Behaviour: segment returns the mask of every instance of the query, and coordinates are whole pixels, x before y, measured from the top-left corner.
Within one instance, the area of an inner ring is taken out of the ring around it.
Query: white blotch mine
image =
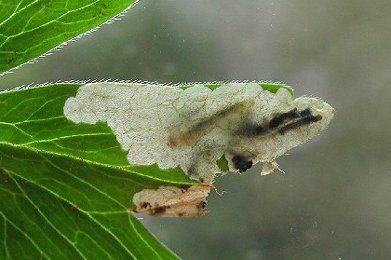
[[[259,162],[270,163],[290,149],[303,143],[326,128],[333,116],[333,107],[319,99],[302,97],[294,100],[289,91],[281,87],[276,94],[263,89],[256,83],[227,83],[213,91],[203,85],[199,85],[185,89],[167,86],[126,83],[91,83],[80,87],[76,96],[68,99],[65,104],[64,111],[65,117],[77,123],[95,124],[99,121],[107,122],[115,134],[123,149],[128,151],[128,162],[134,165],[148,165],[156,163],[162,169],[174,168],[180,166],[190,177],[202,180],[206,183],[211,183],[215,174],[220,172],[215,161],[225,155],[231,171],[237,171],[241,169],[238,155],[251,162],[248,168],[254,163]],[[272,119],[285,114],[285,118],[275,127],[270,127]]]

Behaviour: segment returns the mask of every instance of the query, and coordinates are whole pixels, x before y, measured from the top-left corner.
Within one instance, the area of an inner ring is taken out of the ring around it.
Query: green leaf
[[[222,172],[227,172],[229,171],[229,167],[228,162],[224,155],[220,158],[220,159],[216,161],[217,165]]]
[[[55,259],[176,259],[177,257],[158,242],[139,222],[129,211],[133,209],[132,198],[135,193],[147,188],[155,188],[161,185],[193,185],[197,183],[189,179],[180,169],[162,170],[155,166],[130,166],[126,158],[126,154],[121,148],[110,128],[104,122],[92,125],[84,124],[76,124],[66,119],[63,114],[63,108],[66,98],[75,95],[79,85],[65,84],[0,93],[0,233],[2,244],[0,248],[0,259],[38,259],[42,258]]]
[[[137,1],[135,0],[32,0],[0,0],[0,76],[1,73],[16,67],[30,60],[38,57],[59,45],[69,40],[98,26],[123,11]]]

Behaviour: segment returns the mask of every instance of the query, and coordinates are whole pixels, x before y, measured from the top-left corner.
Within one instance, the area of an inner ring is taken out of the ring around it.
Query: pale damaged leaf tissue
[[[290,91],[282,87],[274,93],[264,89],[257,83],[226,83],[213,90],[201,84],[184,89],[180,87],[132,83],[91,83],[79,87],[76,97],[68,98],[65,104],[64,113],[66,117],[76,123],[94,124],[100,121],[106,122],[114,133],[123,150],[128,151],[127,159],[131,165],[147,165],[156,164],[162,169],[179,167],[191,178],[199,181],[204,184],[194,188],[162,187],[157,190],[145,190],[134,196],[133,201],[137,207],[136,211],[170,216],[189,216],[202,215],[206,197],[209,192],[213,179],[217,173],[236,172],[244,172],[257,162],[264,162],[263,174],[267,174],[278,167],[274,160],[292,148],[305,142],[326,128],[334,114],[334,110],[328,103],[316,98],[301,97],[294,99]],[[218,166],[219,159],[227,162],[229,166],[225,170]]]

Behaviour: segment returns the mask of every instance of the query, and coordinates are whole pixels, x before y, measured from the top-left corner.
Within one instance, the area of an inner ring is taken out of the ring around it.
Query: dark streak
[[[236,109],[240,106],[242,106],[242,104],[240,102],[239,104],[235,104],[220,111],[214,114],[208,118],[199,122],[192,127],[189,131],[188,133],[191,134],[197,133],[202,131],[207,127],[213,124],[214,122],[215,121],[225,117],[230,113]]]
[[[292,123],[290,123],[283,127],[278,131],[280,134],[284,134],[289,130],[291,130],[299,127],[305,125],[312,124],[310,123],[316,122],[322,119],[322,116],[320,115],[315,116],[311,115],[304,117],[297,121]]]
[[[312,115],[311,114],[311,112],[309,108],[306,109],[302,111],[300,111],[300,116],[304,117]]]
[[[258,125],[248,122],[242,126],[237,132],[238,135],[250,137],[254,137],[263,135],[267,133],[267,131],[262,125]]]
[[[280,114],[273,118],[269,123],[269,129],[272,129],[277,127],[284,123],[287,120],[295,119],[300,117],[300,115],[297,111],[297,108],[295,108],[290,111],[289,112]]]
[[[236,132],[237,135],[249,137],[254,137],[272,134],[276,132],[283,134],[287,131],[305,125],[321,120],[323,118],[319,115],[317,116],[313,116],[310,109],[308,108],[301,111],[298,111],[296,107],[288,112],[277,115],[270,120],[268,124],[260,125],[255,124],[251,122],[247,122],[242,125]]]

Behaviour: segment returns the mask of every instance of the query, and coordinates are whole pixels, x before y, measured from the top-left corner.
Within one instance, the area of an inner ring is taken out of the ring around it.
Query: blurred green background
[[[143,217],[142,221],[154,234],[179,255],[185,259],[391,259],[391,31],[391,0],[363,1],[336,0],[321,1],[301,0],[296,1],[278,0],[223,0],[205,1],[143,0],[118,22],[104,26],[96,32],[66,46],[52,55],[33,64],[23,66],[12,74],[0,78],[0,88],[10,88],[24,84],[73,79],[136,79],[161,82],[159,83],[242,79],[281,81],[295,88],[297,96],[308,95],[320,97],[336,108],[336,116],[327,130],[310,142],[292,151],[278,160],[286,175],[278,172],[261,178],[259,165],[242,175],[229,174],[216,180],[215,184],[219,192],[226,191],[221,197],[214,191],[209,198],[209,213],[205,217],[189,219],[164,219]]]

